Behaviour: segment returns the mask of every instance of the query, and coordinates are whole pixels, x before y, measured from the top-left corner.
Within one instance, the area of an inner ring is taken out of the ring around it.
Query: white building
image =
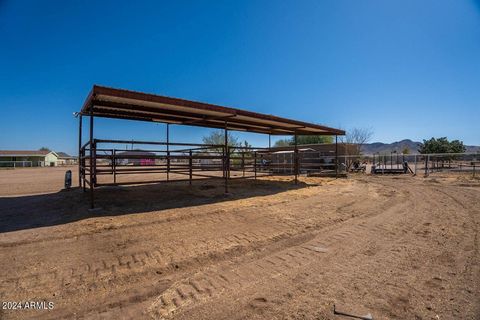
[[[33,151],[29,150],[0,150],[0,167],[26,167],[49,166],[57,166],[59,163],[59,156],[56,152],[52,151],[44,150]]]

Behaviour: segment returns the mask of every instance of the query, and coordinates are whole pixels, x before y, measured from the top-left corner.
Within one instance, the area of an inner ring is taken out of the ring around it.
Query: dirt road
[[[227,319],[347,319],[332,314],[333,304],[343,311],[358,314],[371,313],[375,319],[480,319],[480,248],[479,244],[480,214],[480,182],[461,179],[433,179],[359,176],[347,179],[303,178],[298,187],[286,180],[233,181],[230,195],[224,196],[221,182],[205,181],[196,183],[191,187],[181,184],[130,187],[99,190],[97,202],[102,211],[88,212],[87,197],[79,190],[27,196],[9,196],[0,198],[0,295],[3,301],[48,301],[54,303],[54,310],[1,310],[1,319],[126,318]]]

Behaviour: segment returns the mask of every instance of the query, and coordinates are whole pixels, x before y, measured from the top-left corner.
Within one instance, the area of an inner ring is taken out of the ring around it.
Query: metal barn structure
[[[293,135],[295,143],[293,154],[294,159],[290,172],[297,182],[299,171],[297,135],[345,135],[344,131],[339,129],[233,108],[169,97],[94,85],[79,113],[79,184],[85,192],[88,184],[90,195],[90,206],[94,208],[94,193],[96,187],[135,184],[157,183],[163,181],[187,181],[191,184],[193,178],[224,178],[225,192],[228,192],[228,183],[231,178],[255,178],[259,175],[275,174],[274,165],[266,159],[271,158],[270,135]],[[132,141],[99,139],[94,136],[94,117],[166,123],[167,141]],[[170,141],[169,125],[186,125],[220,129],[224,130],[225,142],[220,145],[211,145],[192,143],[176,143]],[[228,130],[269,134],[269,148],[249,148],[228,146]],[[153,173],[161,173],[165,175],[164,179],[147,179],[140,181],[121,181],[118,177],[134,174],[147,176]],[[83,117],[89,117],[89,138],[86,143],[82,143]],[[143,146],[134,152],[120,146],[130,145]],[[336,142],[335,157],[338,149]],[[184,176],[180,179],[171,177]],[[105,176],[111,179],[106,181]],[[99,177],[104,177],[102,182]]]

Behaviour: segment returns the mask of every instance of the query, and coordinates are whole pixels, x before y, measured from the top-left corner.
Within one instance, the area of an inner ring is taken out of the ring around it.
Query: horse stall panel
[[[112,140],[96,140],[95,157],[95,172],[99,177],[96,186],[142,183],[181,180],[197,178],[218,177],[224,177],[226,156],[223,146],[199,146],[195,144],[188,144],[145,142],[133,142],[131,149],[119,148],[122,143]],[[102,146],[108,144],[108,148]]]

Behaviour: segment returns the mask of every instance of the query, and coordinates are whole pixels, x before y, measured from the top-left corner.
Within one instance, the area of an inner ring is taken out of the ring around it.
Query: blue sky
[[[71,114],[78,111],[93,84],[98,84],[167,95],[225,105],[343,128],[370,127],[374,130],[373,141],[391,142],[406,138],[417,140],[442,136],[462,140],[467,144],[480,144],[480,2],[471,0],[433,1],[239,1],[89,1],[0,1],[0,149],[36,149],[43,146],[76,154],[77,138],[77,121]],[[165,125],[122,121],[98,120],[96,128],[98,138],[147,139],[164,140]],[[197,142],[210,130],[191,127],[172,126],[171,140]],[[253,145],[264,145],[269,141],[267,136],[238,133],[238,137],[248,139]]]

